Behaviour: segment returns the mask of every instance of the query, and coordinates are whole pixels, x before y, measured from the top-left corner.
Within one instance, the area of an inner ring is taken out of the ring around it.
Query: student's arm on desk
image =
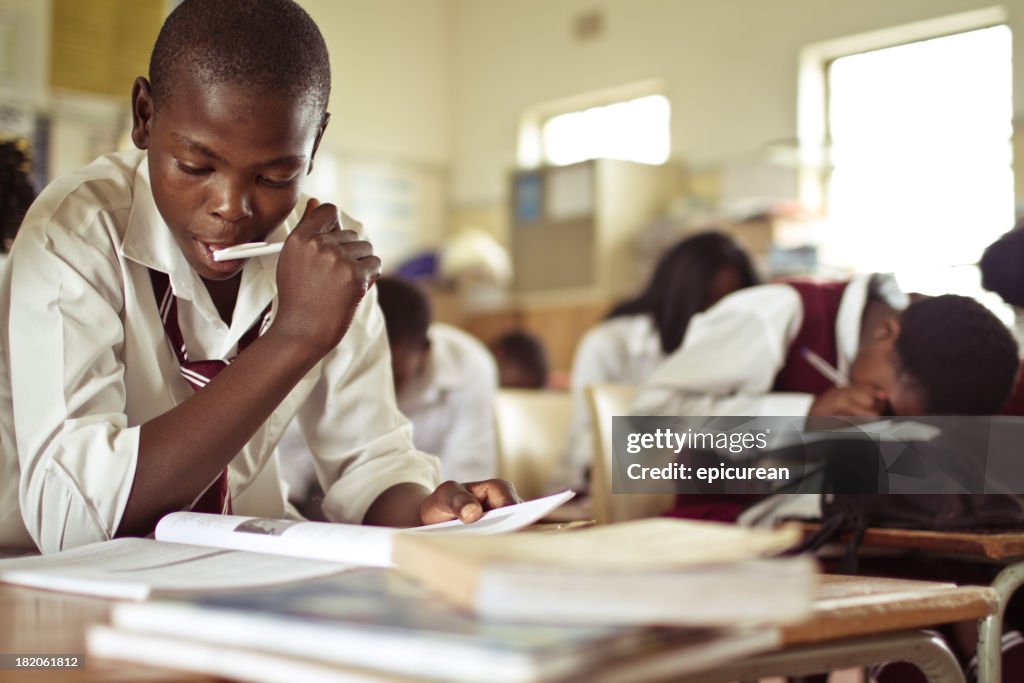
[[[771,285],[737,292],[692,319],[682,346],[657,367],[641,387],[632,408],[635,415],[761,415],[807,415],[814,397],[810,394],[771,392],[775,377],[784,364],[789,345],[802,323],[802,306],[794,289],[784,285]]]
[[[141,425],[136,469],[131,491],[117,530],[118,535],[148,534],[162,514],[187,507],[236,455],[296,385],[323,358],[344,338],[366,293],[380,272],[381,263],[368,242],[360,240],[356,232],[343,230],[338,208],[310,200],[300,221],[288,237],[277,264],[278,307],[273,324],[201,390],[171,410]]]
[[[466,483],[445,482],[432,492],[416,484],[399,484],[388,489],[378,496],[367,512],[363,523],[397,527],[409,527],[443,522],[455,519],[468,523],[478,520],[485,511],[522,502],[515,494],[510,484],[502,480],[492,479],[483,481]]]

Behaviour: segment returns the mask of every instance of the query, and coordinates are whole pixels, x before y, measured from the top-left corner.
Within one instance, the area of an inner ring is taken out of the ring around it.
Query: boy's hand
[[[817,396],[812,404],[809,412],[809,416],[855,416],[876,417],[881,415],[885,406],[886,396],[874,387],[852,385],[844,387],[834,387]]]
[[[490,479],[482,481],[466,483],[450,481],[442,483],[431,495],[424,499],[420,507],[420,519],[423,524],[431,524],[448,521],[456,518],[465,523],[473,522],[479,519],[485,511],[522,502],[511,483],[500,479]]]
[[[350,230],[342,230],[340,215],[337,207],[310,199],[302,218],[287,239],[278,261],[277,274],[279,307],[273,328],[277,332],[291,335],[325,354],[340,342],[351,322],[359,303],[380,274],[382,261],[373,254],[372,245]]]

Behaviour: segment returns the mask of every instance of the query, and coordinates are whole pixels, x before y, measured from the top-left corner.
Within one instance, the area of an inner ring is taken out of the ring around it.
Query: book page
[[[238,516],[188,512],[176,512],[165,516],[157,525],[155,538],[164,541],[285,555],[368,566],[392,567],[392,543],[396,528],[290,520],[277,520]],[[478,521],[467,525],[458,520],[405,530],[401,533],[441,533],[447,535],[491,535],[519,530],[540,519],[575,495],[571,490],[554,495],[486,512]]]
[[[545,517],[552,511],[574,497],[575,493],[570,490],[565,491],[515,505],[488,511],[476,522],[467,525],[457,520],[405,530],[402,533],[428,533],[441,532],[446,534],[469,535],[489,535],[516,531],[524,528]]]
[[[254,517],[188,512],[177,512],[164,516],[156,527],[156,540],[255,552],[259,552],[359,565],[385,567],[391,566],[391,540],[394,530],[390,528],[334,523],[266,519]]]
[[[0,581],[39,588],[115,598],[141,600],[153,593],[168,593],[203,590],[225,590],[274,584],[319,577],[345,570],[347,566],[329,562],[303,561],[272,555],[246,553],[137,538],[122,538],[88,545],[54,554],[0,561]]]

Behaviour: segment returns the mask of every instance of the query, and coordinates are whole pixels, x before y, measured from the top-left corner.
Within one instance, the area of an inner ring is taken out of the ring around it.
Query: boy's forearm
[[[203,389],[175,408],[143,424],[141,428],[138,458],[132,489],[116,535],[149,534],[162,514],[186,507],[216,478],[278,406],[291,390],[319,359],[297,340],[278,337],[269,332],[254,342]]]
[[[421,485],[410,483],[404,483],[390,487],[378,496],[368,509],[362,523],[372,525],[398,527],[411,527],[421,525],[420,509],[423,502],[432,492]]]

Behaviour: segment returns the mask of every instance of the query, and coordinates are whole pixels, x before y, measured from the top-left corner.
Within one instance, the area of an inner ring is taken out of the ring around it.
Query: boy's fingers
[[[336,206],[332,204],[322,204],[318,200],[310,198],[302,217],[293,232],[304,232],[310,234],[329,233],[340,229],[341,221],[339,212]]]
[[[320,205],[320,201],[314,198],[310,198],[308,201],[303,213],[302,220],[306,219],[311,213],[315,209]]]
[[[484,509],[480,502],[466,487],[459,483],[452,482],[454,485],[451,492],[448,497],[448,504],[450,512],[459,519],[465,523],[469,523],[477,520],[482,516]]]
[[[462,485],[453,481],[446,481],[439,486],[426,501],[421,511],[421,518],[424,523],[430,524],[457,518],[466,523],[476,521],[484,512],[478,500]]]
[[[877,390],[872,388],[858,387],[849,387],[844,392],[846,398],[849,403],[865,410],[873,410],[877,408],[879,403],[877,396]]]
[[[522,502],[511,482],[499,479],[491,479],[463,484],[483,505],[485,509],[494,509]]]

